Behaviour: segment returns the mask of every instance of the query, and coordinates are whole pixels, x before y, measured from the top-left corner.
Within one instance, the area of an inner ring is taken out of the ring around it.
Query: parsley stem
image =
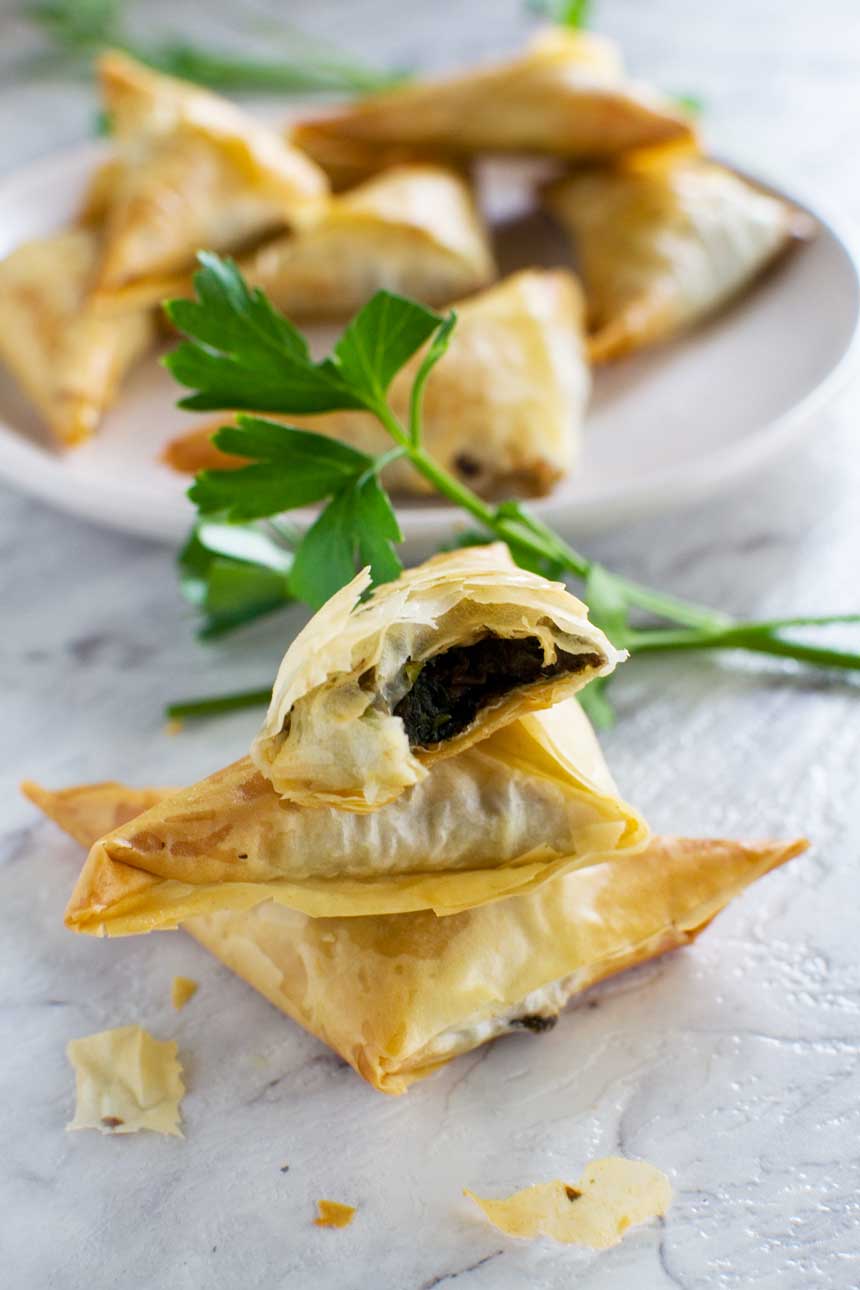
[[[508,516],[488,504],[431,458],[423,449],[409,446],[407,454],[411,462],[439,492],[464,509],[485,528],[498,537],[537,556],[560,564],[571,574],[584,580],[598,566],[578,552],[540,521],[522,508],[514,515]],[[690,628],[710,630],[731,625],[732,619],[704,607],[663,594],[613,573],[609,575],[628,603],[658,616]],[[383,420],[388,432],[402,431],[394,418],[389,413]]]
[[[205,717],[250,707],[258,707],[268,704],[271,697],[271,687],[259,689],[236,692],[225,695],[203,697],[199,699],[175,702],[167,705],[165,710],[167,718],[176,719]]]
[[[781,627],[860,621],[860,615],[833,615],[818,619],[800,618],[749,623],[737,622],[729,616],[659,592],[606,570],[602,570],[629,604],[681,626],[682,630],[652,630],[626,633],[622,643],[634,653],[682,650],[734,648],[786,658],[825,668],[860,670],[860,654],[786,640],[772,634]],[[535,517],[520,507],[510,516],[501,509],[491,507],[426,454],[423,449],[411,447],[406,452],[413,465],[447,498],[459,505],[491,533],[532,554],[555,562],[583,580],[601,566],[588,560]]]
[[[787,658],[825,668],[860,671],[860,653],[826,648],[783,638],[773,635],[774,626],[767,622],[737,623],[721,631],[710,632],[685,630],[679,631],[665,630],[632,631],[625,636],[624,644],[635,654],[684,650],[715,649],[738,649]],[[820,625],[827,625],[828,619],[822,619]],[[845,615],[845,619],[850,621],[852,616]],[[777,621],[776,626],[786,625]]]
[[[372,466],[368,468],[367,474],[371,474],[379,477],[386,467],[402,457],[406,454],[406,449],[401,446],[397,446],[381,454],[373,460]]]
[[[382,401],[372,405],[371,410],[389,434],[406,454],[411,458],[420,450],[415,448],[403,427],[386,402]]]
[[[375,583],[395,577],[402,567],[394,546],[402,538],[390,499],[377,479],[383,467],[397,457],[409,462],[433,489],[474,521],[480,540],[500,539],[523,567],[553,577],[571,576],[583,581],[594,620],[618,646],[636,653],[735,648],[826,668],[860,672],[860,652],[829,648],[782,635],[792,629],[860,621],[860,614],[744,622],[723,613],[652,589],[589,560],[516,500],[490,504],[427,453],[422,442],[422,394],[434,366],[444,355],[457,319],[453,311],[444,318],[407,299],[382,291],[373,296],[346,328],[327,359],[315,363],[303,335],[258,291],[251,292],[234,263],[203,252],[195,282],[199,299],[168,302],[168,315],[187,338],[166,361],[175,378],[195,392],[182,405],[202,409],[243,407],[259,397],[267,410],[286,414],[362,408],[375,416],[394,446],[373,457],[309,431],[248,420],[234,431],[219,431],[219,446],[233,448],[257,463],[239,472],[201,472],[190,494],[201,514],[234,520],[275,515],[285,509],[327,499],[327,504],[298,544],[289,579],[271,580],[272,570],[282,573],[281,562],[257,561],[245,547],[250,566],[264,565],[267,576],[235,586],[217,543],[186,547],[188,596],[225,621],[247,621],[291,594],[317,605],[350,578],[357,554],[371,566]],[[254,691],[170,705],[170,716],[202,716],[266,702],[267,690]],[[403,420],[394,412],[387,393],[395,376],[424,347]],[[656,621],[653,627],[631,623],[631,610]],[[592,708],[606,689],[603,684],[591,688]]]

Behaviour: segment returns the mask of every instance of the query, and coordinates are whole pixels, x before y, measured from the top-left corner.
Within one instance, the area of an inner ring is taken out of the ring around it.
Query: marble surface
[[[169,551],[76,522],[0,488],[0,672],[2,676],[0,894],[0,1280],[6,1289],[302,1287],[387,1290],[653,1287],[836,1290],[860,1285],[860,967],[857,936],[860,694],[858,686],[772,667],[693,658],[632,663],[617,682],[620,723],[604,742],[620,783],[660,830],[755,836],[808,834],[812,851],[752,889],[690,949],[597,990],[544,1037],[514,1037],[466,1057],[399,1100],[374,1093],[322,1045],[287,1021],[180,933],[107,944],[65,933],[60,918],[81,853],[16,795],[24,774],[54,786],[108,777],[155,783],[185,782],[243,752],[256,722],[247,714],[168,737],[159,710],[170,696],[266,682],[301,616],[287,615],[215,648],[197,645],[175,587]],[[853,0],[767,0],[691,6],[683,0],[602,0],[599,25],[624,39],[635,68],[669,88],[702,96],[713,146],[859,215],[860,11]],[[603,538],[592,552],[636,576],[743,614],[857,609],[860,535],[857,383],[777,470],[720,503]],[[666,1168],[677,1192],[671,1213],[604,1255],[501,1238],[460,1194],[463,1185],[493,1195],[558,1175],[574,1180],[587,1159],[621,1151]],[[187,1077],[185,1140],[64,1133],[72,1113],[73,1079],[63,1053],[67,1039],[131,1021],[178,1041]],[[344,45],[403,63],[456,61],[513,44],[527,21],[517,3],[330,3],[290,5],[297,26],[336,32]],[[0,11],[0,165],[10,167],[84,134],[93,105],[86,89],[60,80],[20,84],[13,65],[31,39],[10,8]],[[346,1231],[313,1228],[314,1199],[325,1196],[355,1204],[360,1212]],[[169,1005],[170,979],[179,972],[202,982],[198,997],[179,1015]],[[172,15],[200,27],[202,3]],[[150,4],[152,24],[172,7]]]

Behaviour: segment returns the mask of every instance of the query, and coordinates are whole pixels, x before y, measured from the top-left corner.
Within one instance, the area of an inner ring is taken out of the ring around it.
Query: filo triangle
[[[155,323],[151,310],[131,309],[114,318],[102,318],[91,308],[90,293],[103,242],[94,229],[81,226],[21,245],[0,263],[0,358],[13,374],[62,446],[76,445],[90,437],[113,402],[127,372],[155,341]]]
[[[140,288],[148,303],[160,281],[169,287],[175,274],[191,270],[197,250],[236,251],[272,232],[315,218],[327,198],[327,181],[316,165],[275,131],[215,94],[152,70],[114,50],[101,57],[99,69],[104,105],[111,122],[116,158],[108,171],[97,174],[94,190],[85,201],[85,210],[104,209],[104,245],[97,285],[103,303],[135,303]]]
[[[778,196],[766,192],[724,166],[683,150],[667,149],[630,157],[613,166],[585,169],[548,188],[547,204],[572,237],[586,290],[590,328],[589,351],[592,361],[602,362],[668,338],[700,321],[740,293],[791,244],[794,237],[811,232],[809,219]]]
[[[411,157],[461,159],[483,153],[543,154],[575,161],[612,157],[630,149],[694,137],[689,120],[668,98],[626,79],[615,45],[590,33],[553,30],[540,33],[520,56],[506,62],[475,68],[450,77],[416,81],[298,124],[291,137],[330,173],[336,185],[352,182],[363,173]]]
[[[376,1089],[399,1094],[456,1056],[503,1034],[538,1035],[550,1029],[563,1006],[596,982],[691,942],[721,909],[758,878],[805,850],[803,841],[745,843],[711,839],[655,837],[641,853],[569,874],[530,893],[441,919],[426,911],[379,917],[313,919],[271,902],[247,911],[225,910],[190,920],[184,929],[280,1009],[328,1044]],[[106,819],[133,818],[144,794],[157,792],[107,784],[52,793],[29,784],[25,790],[41,809],[81,842],[93,842]]]
[[[448,914],[531,889],[562,872],[642,848],[648,830],[636,812],[620,799],[602,762],[589,725],[574,701],[511,724],[438,766],[417,785],[377,812],[359,814],[330,807],[300,807],[284,801],[248,758],[153,805],[129,824],[114,829],[94,844],[70,902],[65,921],[76,931],[119,936],[175,926],[198,914],[224,909],[245,910],[269,900],[314,917],[386,914],[425,909]]]
[[[576,466],[591,380],[585,353],[585,317],[583,297],[577,280],[566,271],[531,269],[517,273],[456,305],[458,319],[447,353],[430,373],[423,399],[423,444],[430,456],[482,496],[541,496]],[[321,415],[283,417],[284,422],[333,436],[367,453],[383,453],[392,443],[374,416],[363,411],[340,411]],[[232,469],[248,463],[220,452],[210,440],[214,431],[226,422],[224,418],[189,430],[169,442],[163,457],[175,470],[193,473],[203,469]],[[388,395],[394,414],[406,425],[412,386],[426,351],[422,349],[395,377]],[[384,483],[395,493],[430,494],[433,487],[403,460],[385,468]]]

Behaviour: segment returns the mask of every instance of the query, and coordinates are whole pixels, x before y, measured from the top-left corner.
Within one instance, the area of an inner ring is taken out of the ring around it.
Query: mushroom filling
[[[603,658],[592,652],[573,654],[558,650],[555,662],[545,663],[542,645],[537,638],[505,638],[489,634],[467,646],[456,646],[429,659],[420,666],[410,689],[394,707],[394,714],[402,719],[411,747],[424,747],[449,740],[470,726],[482,708],[512,691],[543,680],[600,666]]]

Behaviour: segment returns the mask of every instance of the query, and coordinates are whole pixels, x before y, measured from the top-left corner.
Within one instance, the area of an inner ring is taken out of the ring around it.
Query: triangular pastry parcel
[[[640,817],[621,800],[601,762],[591,732],[574,699],[554,709],[555,730],[546,713],[522,719],[436,767],[431,775],[378,812],[359,814],[328,807],[299,807],[284,801],[248,758],[152,806],[130,824],[115,828],[94,845],[68,907],[66,921],[75,931],[121,935],[174,927],[197,914],[226,909],[244,910],[268,900],[316,917],[367,915],[431,908],[444,915],[529,889],[573,868],[641,848],[648,833]]]
[[[214,94],[156,72],[118,52],[104,54],[99,64],[104,104],[110,118],[120,166],[112,172],[114,187],[108,201],[105,196],[106,176],[99,172],[95,181],[102,203],[106,205],[105,244],[98,280],[99,291],[129,301],[142,283],[149,299],[153,281],[166,280],[191,268],[197,250],[236,251],[274,231],[315,218],[327,197],[327,181],[315,164],[276,132]],[[93,197],[84,205],[93,208]]]
[[[594,983],[692,941],[709,921],[751,882],[804,850],[805,843],[754,843],[654,837],[643,852],[560,877],[533,892],[442,919],[427,912],[378,917],[313,919],[270,902],[245,912],[225,911],[191,919],[184,928],[271,1002],[337,1051],[357,1072],[382,1092],[400,1093],[459,1054],[508,1032],[534,1036],[550,1030],[564,1004]],[[94,841],[104,819],[135,815],[140,791],[111,784],[53,794],[28,785],[27,794],[64,828],[83,841]],[[89,836],[83,833],[88,812],[92,816]]]
[[[440,554],[366,595],[371,581],[367,569],[335,594],[296,636],[279,667],[266,720],[251,749],[252,760],[285,799],[309,805],[331,804],[352,811],[373,810],[426,779],[431,765],[462,751],[526,714],[552,708],[598,676],[605,676],[625,657],[587,617],[587,608],[563,586],[515,566],[505,544],[497,543]],[[545,712],[539,741],[555,738],[559,756],[575,749],[580,737],[575,708]]]
[[[584,355],[584,306],[578,282],[566,271],[532,269],[515,274],[457,306],[458,320],[447,353],[430,374],[423,401],[423,441],[429,455],[483,496],[542,495],[573,467],[592,379]],[[369,453],[379,453],[391,445],[387,435],[371,413],[344,411],[317,416],[285,416],[284,421],[328,434]],[[177,470],[228,469],[247,463],[222,453],[211,443],[211,434],[224,422],[224,418],[180,435],[167,446],[164,459]],[[407,420],[412,385],[424,354],[423,349],[397,375],[388,394],[397,417]],[[397,461],[385,471],[384,481],[393,492],[430,493],[432,487],[408,465]]]
[[[15,376],[62,445],[72,445],[89,437],[115,398],[125,373],[155,340],[155,323],[151,311],[135,310],[107,319],[97,316],[90,307],[88,295],[102,245],[96,231],[80,227],[21,245],[0,263],[0,358]]]
[[[342,180],[350,168],[350,147],[356,149],[352,173],[372,168],[374,150],[404,159],[411,148],[413,157],[455,158],[482,153],[506,152],[549,155],[575,161],[611,157],[627,150],[692,137],[691,124],[670,100],[625,78],[615,46],[589,33],[554,30],[540,34],[521,56],[508,62],[475,68],[452,77],[420,81],[360,100],[328,115],[300,123],[293,132],[294,141]]]
[[[433,165],[397,167],[332,200],[320,220],[307,228],[268,243],[239,266],[248,282],[263,289],[276,306],[292,318],[343,318],[355,313],[379,289],[410,296],[430,306],[445,305],[488,284],[496,274],[487,231],[476,208],[468,183],[453,170]]]
[[[31,781],[24,781],[20,787],[25,796],[75,840],[88,849],[105,834],[127,823],[164,800],[178,790],[165,787],[136,788],[114,781],[107,781],[50,791]]]
[[[795,235],[809,231],[809,220],[782,199],[768,194],[725,167],[687,152],[667,150],[629,159],[613,167],[587,169],[553,185],[546,194],[549,207],[572,236],[583,274],[592,331],[588,352],[595,362],[608,360],[669,337],[700,320],[740,292],[787,247]]]
[[[432,306],[445,305],[490,283],[496,274],[488,232],[476,207],[469,185],[455,170],[435,165],[414,165],[395,168],[330,201],[315,222],[266,242],[238,263],[248,284],[262,288],[274,304],[293,319],[342,319],[356,313],[378,289],[406,295]],[[155,279],[114,296],[113,304],[129,301],[159,303],[164,297],[192,294],[191,278],[182,274],[174,280]],[[106,312],[112,301],[101,296],[98,305]]]

